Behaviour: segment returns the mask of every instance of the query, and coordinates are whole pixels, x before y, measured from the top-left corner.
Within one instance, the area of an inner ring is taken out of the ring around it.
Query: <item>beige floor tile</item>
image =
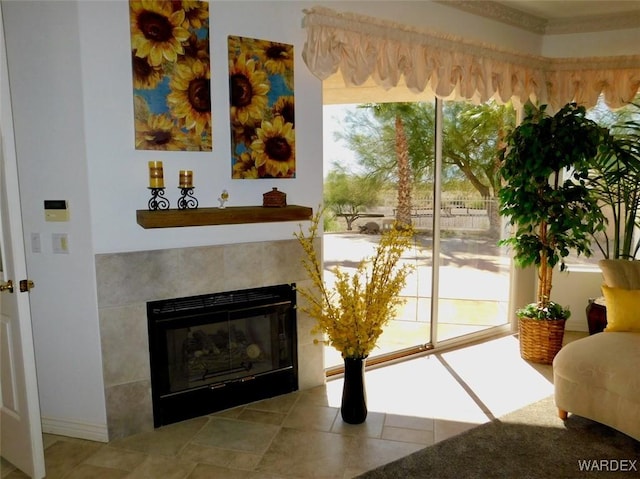
[[[262,459],[262,454],[254,454],[238,451],[231,451],[233,450],[200,445],[201,444],[189,443],[181,452],[178,457],[182,460],[197,463],[201,463],[228,468],[244,470],[253,470],[258,463]]]
[[[517,339],[510,336],[460,349],[426,356],[384,367],[367,369],[366,380],[369,413],[366,422],[360,425],[349,425],[342,421],[339,411],[343,379],[330,379],[324,386],[252,403],[104,444],[48,434],[43,435],[48,479],[109,478],[152,479],[302,479],[311,478],[342,479],[354,477],[361,473],[468,430],[503,414],[550,395],[552,391],[551,370],[548,366],[531,364],[520,360]],[[2,460],[2,479],[24,479],[28,477]]]
[[[3,473],[2,478],[5,479],[31,479],[27,475],[22,472],[21,471],[14,468],[13,470],[7,471],[5,476],[5,472],[3,469]]]
[[[319,386],[308,390],[302,391],[300,393],[297,405],[305,405],[328,406],[330,407],[334,405],[330,400],[328,392],[327,387],[323,386]]]
[[[423,446],[428,446],[434,444],[434,432],[416,429],[412,429],[395,427],[384,427],[382,434],[382,439],[403,442],[419,444]]]
[[[144,453],[121,449],[111,446],[107,446],[102,448],[86,459],[83,463],[95,466],[115,469],[119,469],[125,471],[130,471],[134,469],[142,463],[146,459],[147,455]]]
[[[247,471],[243,471],[233,470],[225,467],[206,464],[198,464],[194,469],[187,477],[187,479],[246,479],[248,475]]]
[[[381,438],[383,427],[385,420],[385,414],[378,412],[373,412],[369,411],[365,422],[358,424],[350,424],[346,423],[342,420],[339,411],[336,420],[331,430],[332,432],[350,436],[354,436],[362,438]]]
[[[347,468],[355,470],[369,470],[408,455],[425,447],[420,444],[416,444],[378,439],[368,438],[363,439],[359,438],[354,438],[348,443],[347,458]]]
[[[198,464],[192,473],[188,477],[187,479],[285,479],[285,477],[276,475],[246,471],[241,471],[205,464]]]
[[[434,426],[434,440],[436,443],[444,440],[467,431],[481,424],[481,423],[460,422],[447,420],[436,420]]]
[[[285,420],[283,424],[284,427],[305,430],[330,431],[339,412],[339,408],[302,404],[298,403],[294,407]]]
[[[15,468],[15,467],[8,462],[0,467],[0,478],[5,479],[9,478],[14,479],[28,479],[28,476]]]
[[[235,418],[239,417],[243,412],[246,408],[247,407],[243,405],[243,406],[236,407],[220,411],[210,414],[210,416],[220,417]]]
[[[193,443],[202,445],[219,447],[232,450],[241,451],[257,454],[263,454],[268,447],[271,441],[281,428],[275,425],[254,423],[225,418],[213,417],[209,422],[193,439]]]
[[[10,473],[14,471],[15,471],[15,467],[10,463],[4,459],[5,458],[0,457],[0,478],[4,479]]]
[[[275,412],[278,413],[288,413],[298,400],[300,394],[298,391],[293,393],[275,397],[252,403],[247,405],[247,409]]]
[[[63,476],[67,479],[118,479],[127,477],[128,472],[124,470],[102,467],[83,463],[72,470],[69,475]]]
[[[252,409],[247,408],[240,413],[236,418],[243,421],[255,422],[267,424],[278,425],[282,425],[287,415],[286,413],[267,411]]]
[[[385,427],[392,427],[414,429],[428,431],[433,431],[434,425],[434,419],[430,418],[407,416],[391,414],[387,414],[385,420]]]
[[[47,473],[47,479],[55,479],[64,477],[68,474],[77,466],[105,445],[89,441],[56,441],[45,450],[45,465]]]
[[[186,479],[196,467],[195,463],[178,460],[175,458],[160,456],[148,456],[142,464],[132,471],[126,477],[130,479]]]
[[[168,456],[175,456],[186,444],[190,440],[210,421],[209,417],[204,417],[165,426],[152,431],[131,436],[113,441],[110,445],[113,447],[163,455]]]
[[[337,434],[318,431],[301,431],[283,428],[274,439],[269,449],[264,455],[262,460],[256,468],[256,472],[278,474],[299,479],[314,478],[332,478],[341,477],[347,465],[347,456],[348,444],[353,438]]]

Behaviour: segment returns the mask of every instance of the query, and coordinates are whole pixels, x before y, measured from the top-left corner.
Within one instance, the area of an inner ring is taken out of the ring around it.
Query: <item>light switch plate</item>
[[[52,233],[52,246],[54,254],[69,254],[69,238],[67,233]]]
[[[31,249],[32,253],[41,253],[41,238],[40,233],[32,232],[31,235]]]

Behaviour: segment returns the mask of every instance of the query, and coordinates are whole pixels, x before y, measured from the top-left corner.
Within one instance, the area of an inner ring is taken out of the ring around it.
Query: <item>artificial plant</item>
[[[502,183],[499,193],[500,214],[508,218],[513,228],[511,236],[499,243],[513,248],[515,263],[521,267],[536,265],[538,277],[536,301],[517,312],[519,316],[540,319],[566,319],[570,315],[568,310],[551,301],[553,270],[559,263],[561,271],[565,269],[564,258],[573,252],[587,256],[591,254],[591,233],[604,228],[604,218],[595,198],[587,184],[589,170],[606,130],[585,116],[586,109],[570,102],[553,115],[548,114],[546,104],[537,108],[531,105],[526,106],[523,121],[506,136],[506,145],[501,151],[499,173]]]
[[[609,130],[611,134],[602,143],[592,165],[589,186],[604,209],[608,220],[607,228],[594,234],[595,242],[606,259],[635,259],[640,249],[640,239],[636,233],[640,225],[638,214],[640,210],[640,143],[640,121],[637,116],[640,111],[640,104],[631,104],[629,108],[635,108],[636,113],[631,119],[623,120],[612,125]]]

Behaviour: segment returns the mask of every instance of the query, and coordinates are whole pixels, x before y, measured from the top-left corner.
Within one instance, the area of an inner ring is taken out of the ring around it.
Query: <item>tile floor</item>
[[[430,355],[366,371],[366,379],[369,414],[363,425],[349,425],[342,422],[339,411],[342,380],[329,380],[325,387],[297,392],[167,426],[106,444],[44,434],[47,479],[130,478],[177,479],[222,479],[349,478],[534,402],[552,394],[551,366],[529,364],[520,358],[517,337],[506,336],[463,348]],[[3,460],[1,464],[1,477],[14,479],[27,477]],[[566,340],[572,340],[572,334],[567,331]]]

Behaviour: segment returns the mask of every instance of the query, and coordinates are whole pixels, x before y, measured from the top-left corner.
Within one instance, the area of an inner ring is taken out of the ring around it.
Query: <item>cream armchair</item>
[[[603,291],[607,309],[607,326],[604,331],[572,342],[564,346],[553,360],[553,369],[555,402],[561,418],[566,419],[569,413],[585,417],[610,426],[640,441],[640,348],[640,261],[616,260],[603,260],[599,262],[604,278]]]

